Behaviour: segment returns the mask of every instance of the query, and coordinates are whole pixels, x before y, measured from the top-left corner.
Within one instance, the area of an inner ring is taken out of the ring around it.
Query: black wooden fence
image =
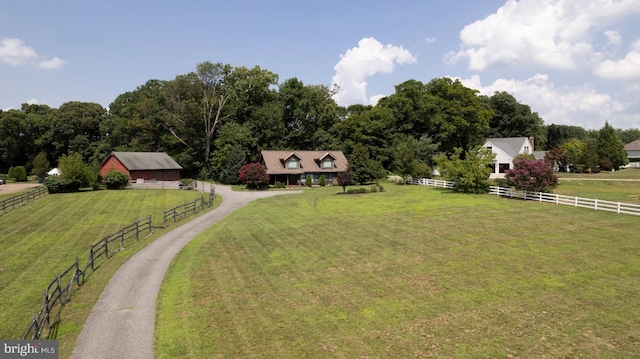
[[[10,211],[20,207],[31,202],[48,194],[48,189],[44,186],[36,186],[33,190],[16,195],[6,199],[0,201],[0,215],[6,214]]]
[[[110,254],[122,250],[126,247],[126,241],[134,238],[138,241],[141,235],[149,235],[153,232],[152,217],[148,217],[126,226],[122,226],[120,230],[112,234],[107,235],[95,243],[90,245],[88,258],[84,267],[80,267],[78,258],[64,271],[56,276],[44,291],[43,302],[38,313],[34,315],[33,320],[23,336],[23,340],[39,340],[43,330],[50,327],[52,309],[60,308],[69,302],[74,284],[81,287],[89,270],[94,271],[96,263],[101,259],[106,260],[110,257]],[[205,206],[212,207],[215,196],[212,186],[208,202],[203,197],[165,211],[163,227],[166,227],[168,222],[173,223],[191,213],[195,213],[199,210],[203,210]],[[168,221],[172,218],[173,222]]]

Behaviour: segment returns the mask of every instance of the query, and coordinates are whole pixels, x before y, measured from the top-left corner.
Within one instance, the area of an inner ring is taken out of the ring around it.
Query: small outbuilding
[[[125,173],[130,177],[132,181],[180,181],[180,170],[183,168],[165,152],[111,152],[105,160],[101,163],[100,170],[100,175],[105,176],[110,170],[116,170]]]

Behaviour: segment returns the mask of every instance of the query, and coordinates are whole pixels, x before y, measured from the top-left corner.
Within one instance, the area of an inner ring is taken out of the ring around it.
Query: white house
[[[640,163],[640,140],[636,140],[634,141],[629,143],[624,146],[625,151],[626,150],[628,158],[630,163],[629,167],[640,167],[638,164]]]
[[[513,168],[513,159],[519,154],[533,154],[534,146],[534,141],[533,137],[512,137],[508,138],[490,138],[485,141],[483,147],[490,149],[496,155],[492,167],[493,171],[489,178],[503,178],[506,171]]]

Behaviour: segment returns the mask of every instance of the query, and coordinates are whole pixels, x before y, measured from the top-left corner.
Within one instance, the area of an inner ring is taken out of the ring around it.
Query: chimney
[[[531,145],[531,150],[533,154],[533,151],[535,151],[534,141],[534,137],[529,137],[529,141]]]

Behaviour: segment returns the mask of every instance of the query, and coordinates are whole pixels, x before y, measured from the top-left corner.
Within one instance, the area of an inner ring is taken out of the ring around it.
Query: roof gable
[[[503,152],[512,158],[514,158],[520,153],[520,149],[524,146],[528,139],[527,137],[510,137],[508,138],[490,138],[485,141],[484,147],[490,144],[492,147],[501,149]]]
[[[183,168],[166,153],[162,152],[117,152],[113,151],[107,159],[111,156],[113,156],[119,160],[129,171],[136,170],[179,170]]]

